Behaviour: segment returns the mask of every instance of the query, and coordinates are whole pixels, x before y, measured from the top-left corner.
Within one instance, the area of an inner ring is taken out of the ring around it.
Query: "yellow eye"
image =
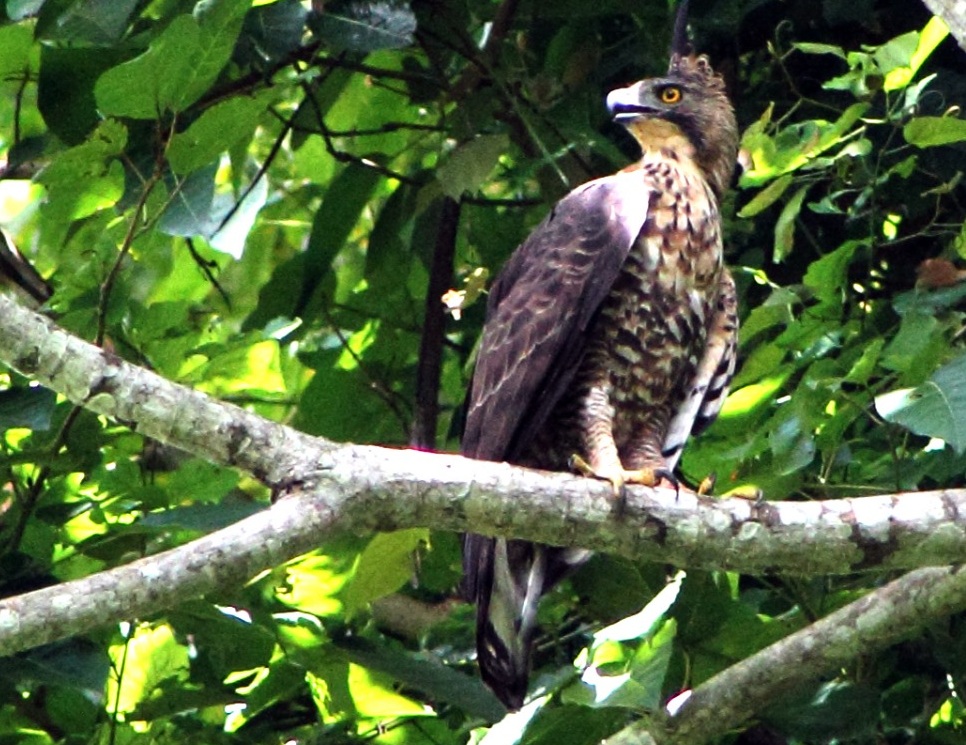
[[[678,86],[664,86],[659,92],[659,96],[661,101],[666,104],[676,104],[680,102],[682,98],[682,91]]]

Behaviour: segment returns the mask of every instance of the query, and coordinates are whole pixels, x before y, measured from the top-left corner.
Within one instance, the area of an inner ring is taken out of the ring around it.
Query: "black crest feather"
[[[694,52],[688,34],[688,18],[689,0],[682,0],[678,6],[673,29],[671,48],[671,58],[689,56]]]

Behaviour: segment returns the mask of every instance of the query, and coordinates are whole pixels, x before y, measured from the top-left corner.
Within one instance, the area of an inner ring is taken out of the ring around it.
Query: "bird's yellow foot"
[[[612,486],[615,499],[623,503],[625,495],[625,488],[627,484],[638,484],[651,487],[657,486],[663,481],[668,482],[678,492],[680,483],[670,470],[663,468],[646,468],[631,470],[627,470],[620,467],[613,469],[595,469],[578,454],[573,454],[570,458],[570,466],[573,470],[582,475],[608,481]]]
[[[712,472],[705,476],[700,483],[696,491],[699,496],[707,496],[711,494],[716,484],[717,478],[716,472]]]
[[[760,488],[749,485],[743,485],[729,491],[722,495],[731,498],[737,498],[752,501],[759,506],[764,500],[764,493]]]

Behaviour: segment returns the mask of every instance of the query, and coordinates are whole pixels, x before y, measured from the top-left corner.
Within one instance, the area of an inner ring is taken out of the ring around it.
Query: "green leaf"
[[[809,120],[788,126],[774,138],[764,132],[764,121],[748,129],[742,140],[742,146],[751,158],[752,166],[742,174],[740,181],[742,186],[758,186],[785,173],[790,173],[810,165],[820,155],[853,135],[853,127],[864,114],[868,107],[867,103],[856,103],[845,110],[835,122],[820,120]]]
[[[884,351],[881,364],[884,368],[902,373],[904,384],[917,384],[923,382],[936,364],[937,355],[941,355],[947,347],[942,326],[934,314],[930,313],[927,308],[918,308],[903,314],[898,332],[889,342]]]
[[[45,645],[4,661],[4,681],[21,681],[35,685],[39,683],[54,686],[64,686],[96,697],[102,695],[110,669],[110,661],[103,647],[83,638],[78,637]]]
[[[345,2],[327,3],[323,14],[309,23],[322,41],[338,50],[365,52],[406,47],[412,43],[417,24],[415,16],[407,3],[396,0],[349,0]]]
[[[246,16],[234,55],[235,61],[244,66],[275,61],[281,59],[298,48],[301,43],[308,12],[299,0],[278,0],[273,3],[252,8]]]
[[[0,28],[0,80],[5,81],[16,76],[28,73],[31,67],[32,37],[31,31],[27,26],[19,25],[7,25]]]
[[[385,674],[407,686],[426,692],[434,698],[454,704],[467,713],[491,722],[501,719],[507,712],[478,678],[467,676],[445,666],[437,658],[425,658],[361,638],[345,638],[338,641],[337,646],[354,663]]]
[[[614,708],[588,709],[586,706],[564,705],[543,708],[528,726],[521,741],[521,745],[594,745],[603,742],[626,722],[626,713]],[[503,742],[510,742],[509,737]]]
[[[903,134],[907,142],[921,148],[932,147],[946,145],[966,140],[966,120],[948,116],[946,117],[916,117],[910,120],[903,128]]]
[[[656,631],[632,650],[615,642],[605,642],[596,648],[592,657],[583,665],[580,688],[574,687],[567,689],[565,701],[576,702],[593,707],[620,707],[642,712],[653,711],[660,707],[665,679],[674,648],[677,627],[677,623],[672,619],[663,622]]]
[[[833,251],[814,262],[809,267],[804,278],[804,284],[814,291],[817,297],[824,302],[838,302],[846,279],[848,266],[855,252],[865,244],[860,240],[847,241]]]
[[[845,60],[847,59],[845,52],[841,47],[835,45],[819,43],[805,42],[797,42],[792,45],[794,48],[807,54],[831,54]]]
[[[845,382],[863,385],[867,384],[875,371],[881,355],[885,343],[883,339],[877,337],[868,344],[864,346],[862,354],[859,358],[853,365],[843,380]]]
[[[771,707],[764,715],[765,720],[780,728],[782,732],[792,736],[797,740],[812,742],[821,741],[860,739],[862,735],[870,735],[875,731],[880,715],[880,696],[878,691],[870,686],[847,683],[826,683],[813,693],[793,696]]]
[[[147,700],[164,681],[172,678],[187,677],[190,665],[188,648],[177,641],[170,626],[166,625],[145,625],[138,627],[127,643],[116,644],[111,647],[111,658],[115,669],[124,669],[124,677],[119,681],[115,676],[109,677],[106,695],[114,702],[117,711],[131,712],[135,710],[140,702]]]
[[[203,40],[200,27],[195,19],[187,14],[176,18],[150,46],[147,52],[107,71],[97,80],[94,91],[98,106],[105,114],[142,119],[153,119],[167,112],[179,112],[186,101],[185,92],[189,82],[196,73],[193,61],[201,56]]]
[[[346,243],[362,212],[367,206],[374,190],[381,180],[381,175],[374,169],[353,163],[345,168],[331,183],[322,204],[316,212],[304,257],[304,265],[300,292],[297,296],[296,315],[301,314],[324,280],[329,277],[333,260]]]
[[[781,197],[793,181],[793,177],[789,173],[777,178],[769,184],[757,194],[738,212],[738,216],[742,218],[751,218],[770,206]]]
[[[40,76],[38,84],[38,106],[52,133],[71,146],[82,143],[98,125],[101,119],[97,109],[94,93],[95,82],[102,73],[121,60],[119,51],[115,48],[58,47],[44,44],[40,51]]]
[[[783,208],[776,222],[774,233],[775,234],[773,259],[776,263],[781,262],[791,253],[794,243],[794,230],[795,222],[800,212],[804,198],[809,188],[809,184],[799,188]]]
[[[213,163],[204,168],[193,172],[179,184],[172,199],[157,224],[157,229],[169,235],[187,237],[210,234],[215,226],[215,218],[212,212],[217,164]]]
[[[473,192],[483,184],[509,146],[508,138],[504,135],[482,135],[458,147],[437,170],[437,177],[442,186],[444,193],[454,199],[458,199],[464,192]]]
[[[211,0],[198,3],[195,16],[183,15],[176,17],[150,45],[147,51],[134,59],[112,68],[100,76],[93,90],[99,107],[106,114],[142,119],[153,119],[166,112],[178,113],[199,99],[215,80],[229,59],[248,4],[242,0]]]
[[[250,139],[261,115],[266,109],[270,96],[264,94],[254,97],[234,97],[215,105],[208,109],[184,131],[173,136],[166,153],[173,171],[179,174],[186,174],[209,164],[221,154],[228,151],[238,143]]]
[[[962,355],[935,372],[928,382],[913,389],[896,390],[876,397],[875,402],[876,409],[886,420],[903,426],[920,435],[941,439],[950,445],[959,453],[966,451],[966,355]]]
[[[27,388],[13,388],[5,390],[0,390],[0,432],[11,428],[24,427],[39,431],[46,431],[50,429],[51,421],[56,402],[56,395],[48,389],[36,386]]]
[[[49,209],[65,222],[83,217],[115,204],[123,195],[124,179],[123,169],[115,157],[122,153],[127,143],[127,129],[118,120],[104,120],[84,143],[58,154],[38,176],[37,181],[49,189]]]
[[[874,55],[877,63],[886,76],[882,88],[887,91],[902,89],[910,83],[919,69],[939,44],[945,39],[949,32],[949,28],[941,18],[933,16],[921,32],[913,32],[900,36],[881,46]]]
[[[56,3],[46,3],[38,27],[38,36],[47,40],[78,42],[99,45],[108,45],[119,40],[127,29],[130,18],[138,4],[138,0],[81,0],[70,5],[61,13],[46,13],[48,7],[54,9],[58,7]]]
[[[217,250],[228,254],[237,260],[241,258],[245,247],[247,238],[254,226],[258,214],[267,201],[269,194],[268,179],[262,174],[255,183],[246,186],[239,202],[233,193],[216,193],[213,202],[214,232],[208,236],[210,245]]]
[[[397,591],[403,585],[412,578],[415,569],[414,565],[413,552],[429,541],[429,531],[425,529],[410,529],[386,533],[379,533],[371,540],[361,555],[353,576],[345,591],[345,604],[349,618],[368,606],[373,601]]]
[[[255,669],[269,664],[275,645],[275,638],[267,629],[254,623],[244,615],[231,608],[222,609],[202,601],[191,601],[180,606],[177,611],[169,614],[169,621],[176,632],[192,638],[195,658],[210,667],[219,682],[235,671]]]

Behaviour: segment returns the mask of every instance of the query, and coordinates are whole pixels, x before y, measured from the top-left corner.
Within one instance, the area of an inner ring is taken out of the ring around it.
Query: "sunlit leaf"
[[[398,590],[404,583],[412,579],[414,570],[413,553],[423,544],[429,541],[429,531],[425,529],[410,529],[388,533],[380,533],[373,537],[360,557],[352,578],[346,588],[344,597],[348,616],[353,616],[373,601]]]
[[[932,147],[946,145],[966,140],[966,120],[953,117],[935,117],[921,116],[912,118],[903,128],[903,134],[907,142],[918,147]]]
[[[881,47],[876,56],[886,75],[883,87],[886,91],[901,89],[909,84],[922,65],[949,33],[949,28],[943,19],[934,15],[920,33],[915,34],[915,47],[905,60],[905,36],[896,39]],[[899,55],[900,60],[893,60],[889,51],[892,44],[902,44],[903,50]],[[899,62],[893,68],[888,65],[895,62]],[[888,56],[888,61],[882,58]]]
[[[794,48],[807,54],[830,54],[839,57],[844,60],[846,59],[845,51],[840,47],[835,45],[810,42],[795,42],[793,45]]]
[[[98,80],[94,91],[99,106],[105,113],[139,119],[152,119],[166,112],[178,112],[195,102],[215,79],[229,59],[248,4],[239,0],[211,0],[197,5],[197,16],[180,15],[152,43],[145,53],[106,72]]]
[[[177,641],[170,626],[165,624],[157,625],[144,624],[138,627],[126,644],[119,644],[111,647],[111,656],[115,670],[124,670],[119,682],[113,675],[108,681],[107,696],[118,712],[132,712],[143,701],[150,697],[157,687],[165,681],[187,678],[189,671],[189,659],[187,647]]]
[[[478,678],[465,676],[442,664],[435,658],[405,652],[392,646],[384,644],[380,645],[360,638],[339,640],[338,648],[354,663],[379,672],[404,685],[427,693],[435,699],[453,704],[488,721],[495,721],[501,718],[505,712],[502,706]]]
[[[0,28],[0,80],[5,80],[13,76],[26,73],[30,68],[32,52],[32,35],[28,27],[19,25],[7,25]]]

